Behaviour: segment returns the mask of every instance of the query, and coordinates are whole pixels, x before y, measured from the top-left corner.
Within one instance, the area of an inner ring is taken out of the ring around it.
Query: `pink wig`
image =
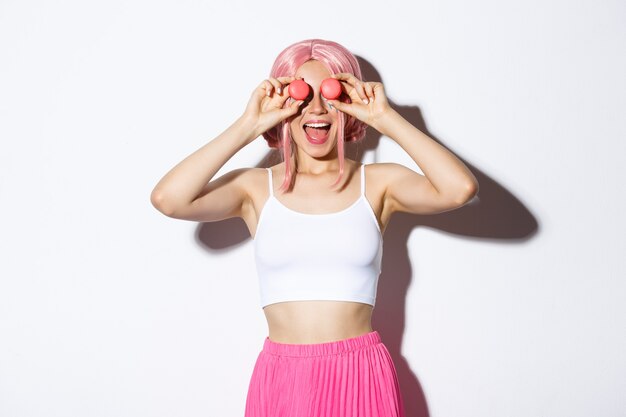
[[[270,77],[294,76],[297,70],[301,65],[310,60],[316,60],[325,65],[331,74],[343,72],[352,74],[362,80],[360,67],[356,58],[351,52],[341,45],[335,42],[319,39],[310,39],[295,43],[282,51],[276,59],[270,73]],[[344,172],[344,141],[349,142],[359,141],[364,138],[367,125],[359,120],[352,117],[342,112],[338,112],[337,142],[339,162],[339,175],[333,186],[339,183]],[[291,147],[292,138],[290,134],[289,119],[287,119],[262,134],[264,138],[272,148],[282,148],[282,153],[286,166],[286,174],[280,189],[284,191],[289,188],[294,174],[290,161],[292,152]]]

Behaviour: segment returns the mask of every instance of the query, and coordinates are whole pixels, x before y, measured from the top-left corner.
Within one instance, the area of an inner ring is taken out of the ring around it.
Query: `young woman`
[[[255,89],[243,114],[221,134],[176,165],[157,184],[151,195],[152,204],[166,216],[207,223],[237,216],[243,218],[253,236],[262,307],[270,329],[252,372],[245,409],[245,417],[344,417],[353,416],[389,417],[405,415],[395,367],[379,333],[370,327],[382,257],[382,236],[393,212],[399,211],[420,214],[448,211],[466,204],[478,191],[478,182],[466,166],[449,151],[413,126],[390,107],[381,82],[363,82],[359,65],[352,53],[336,42],[314,39],[295,43],[279,54],[268,78]],[[344,142],[362,140],[368,125],[395,141],[415,160],[425,176],[396,163],[363,164],[344,158]],[[240,168],[213,179],[217,171],[238,151],[262,134],[269,146],[282,150],[283,162],[268,168]],[[341,95],[335,99],[325,98],[320,89],[323,82],[329,79],[339,80]],[[308,96],[300,101],[290,97],[289,85],[303,79]]]

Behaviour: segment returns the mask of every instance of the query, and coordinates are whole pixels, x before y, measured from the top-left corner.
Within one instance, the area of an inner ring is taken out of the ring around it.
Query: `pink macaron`
[[[337,79],[331,78],[326,78],[322,83],[320,87],[321,93],[326,100],[334,100],[340,97],[342,91],[341,84]]]
[[[307,98],[309,94],[310,88],[308,84],[304,80],[299,79],[292,81],[289,85],[289,89],[288,87],[290,97],[291,97],[295,100],[303,100]]]

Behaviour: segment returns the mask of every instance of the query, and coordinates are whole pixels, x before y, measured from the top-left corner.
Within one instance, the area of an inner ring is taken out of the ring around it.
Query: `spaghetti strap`
[[[269,188],[269,195],[272,196],[273,196],[273,185],[272,176],[272,172],[271,168],[266,168],[268,172]]]
[[[360,182],[361,184],[361,195],[365,195],[365,165],[363,164],[362,163],[361,168]]]

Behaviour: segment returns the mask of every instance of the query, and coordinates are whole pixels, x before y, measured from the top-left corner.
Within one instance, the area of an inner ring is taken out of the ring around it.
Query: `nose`
[[[313,95],[308,107],[309,107],[308,112],[316,114],[323,114],[328,112],[326,103],[321,94],[321,91],[316,91]]]

